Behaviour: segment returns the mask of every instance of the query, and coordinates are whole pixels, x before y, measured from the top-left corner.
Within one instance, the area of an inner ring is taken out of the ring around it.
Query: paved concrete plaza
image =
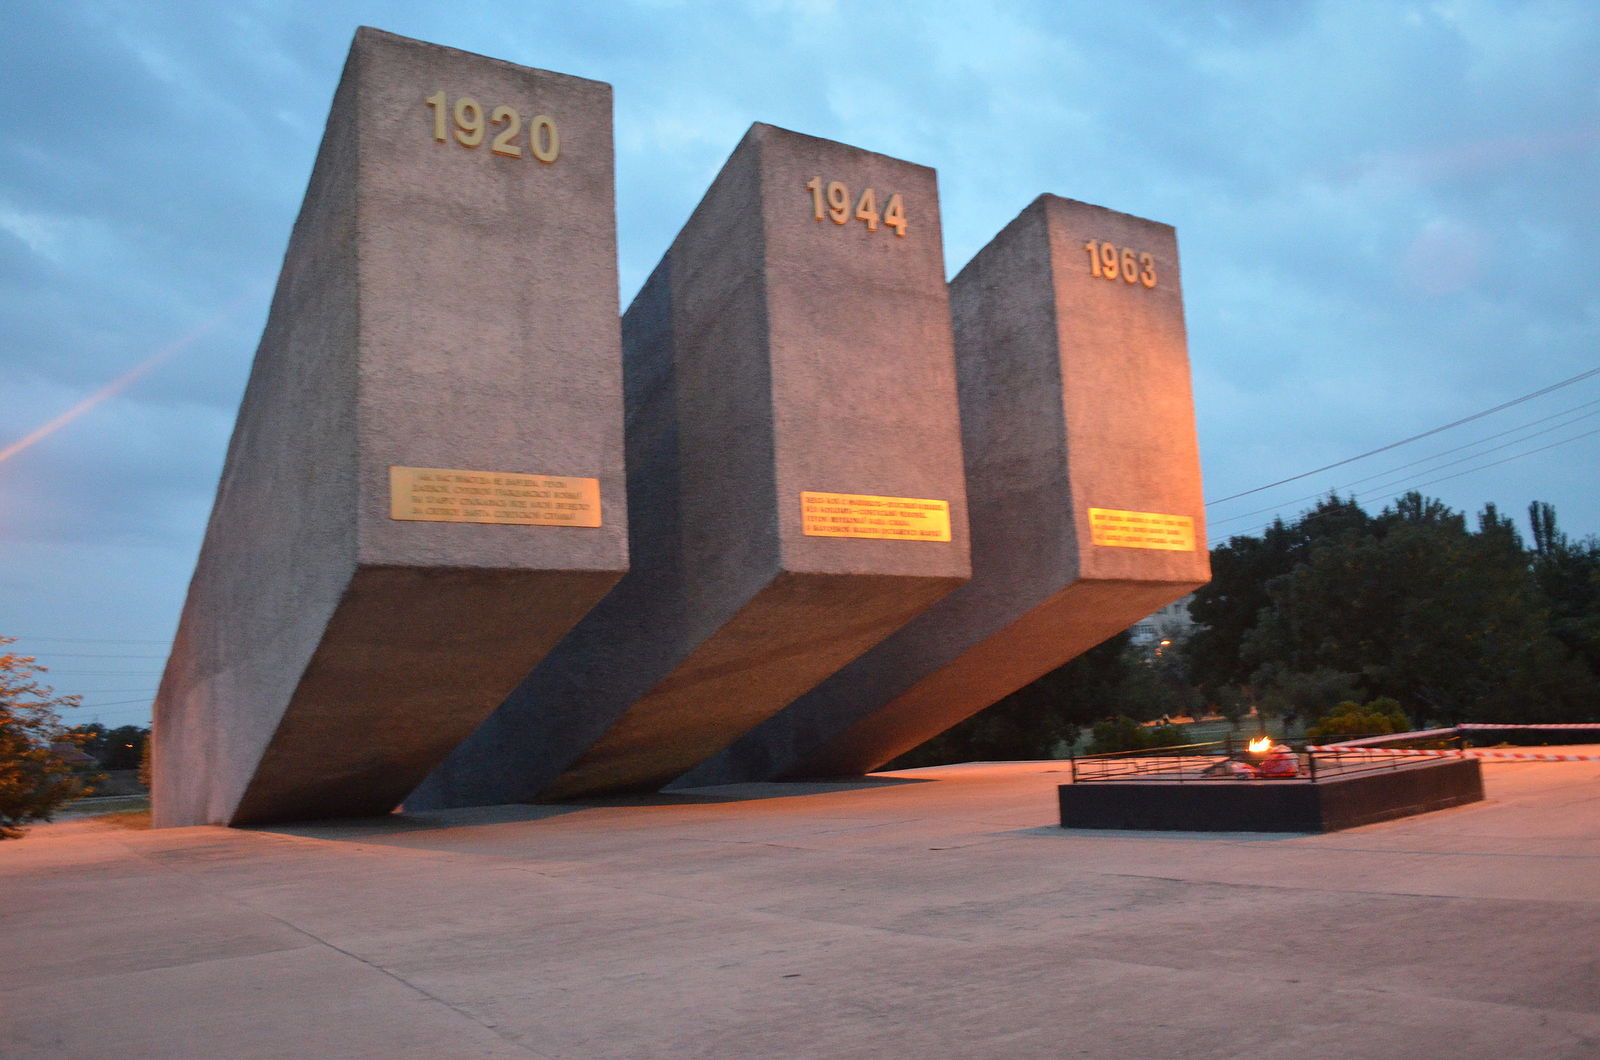
[[[1329,835],[1067,832],[1053,826],[1062,763],[971,765],[888,774],[857,783],[759,784],[584,806],[505,807],[259,831],[202,827],[139,832],[86,820],[57,823],[0,846],[0,1056],[17,1057],[842,1057],[1267,1056],[1459,1057],[1596,1056],[1600,1042],[1600,763],[1485,764],[1486,803]]]

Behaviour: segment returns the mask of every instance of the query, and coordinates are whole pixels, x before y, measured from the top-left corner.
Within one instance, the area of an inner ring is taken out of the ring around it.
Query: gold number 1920
[[[453,136],[456,143],[467,148],[476,148],[482,144],[486,129],[483,105],[472,97],[462,96],[451,107],[445,92],[440,90],[425,99],[425,104],[433,110],[433,140],[442,143],[449,142],[451,130],[447,125],[447,118],[453,118]],[[498,105],[488,115],[488,125],[504,127],[490,141],[490,151],[497,156],[523,158],[521,136],[524,123],[519,112],[510,106]],[[528,124],[527,146],[530,156],[545,164],[555,162],[559,154],[560,142],[556,124],[550,116],[541,114],[533,117]]]

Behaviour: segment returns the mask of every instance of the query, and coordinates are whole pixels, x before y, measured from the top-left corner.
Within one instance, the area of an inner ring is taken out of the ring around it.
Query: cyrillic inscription
[[[402,520],[525,525],[600,527],[601,515],[598,479],[548,476],[531,474],[390,466],[391,518]]]
[[[1103,546],[1182,551],[1193,551],[1195,547],[1194,523],[1191,517],[1185,516],[1095,508],[1091,507],[1089,511],[1092,544]]]
[[[937,500],[812,492],[802,492],[802,530],[808,536],[911,540],[949,542],[951,537],[948,501]]]

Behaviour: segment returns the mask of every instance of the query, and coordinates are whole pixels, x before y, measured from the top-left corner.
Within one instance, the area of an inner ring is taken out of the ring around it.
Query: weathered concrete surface
[[[203,828],[136,833],[76,823],[43,827],[0,848],[7,959],[0,967],[0,1054],[9,1057],[610,1057],[1240,1057],[1592,1057],[1600,1040],[1600,988],[1591,941],[1600,934],[1600,763],[1484,763],[1487,802],[1324,836],[1077,832],[1054,827],[1061,763],[944,767],[847,784],[760,784],[609,805],[462,810],[355,826],[313,825],[279,833]]]
[[[961,583],[969,573],[955,379],[934,172],[921,166],[758,124],[745,137],[628,311],[623,323],[632,571],[490,718],[406,803],[409,808],[495,804],[660,786],[716,752]],[[819,537],[801,532],[801,491],[947,500],[952,532],[948,542]],[[817,220],[808,180],[847,183],[852,211],[864,188],[903,195],[908,221],[905,237],[855,221]]]
[[[1175,234],[1170,226],[1049,195],[1038,198],[971,261],[951,283],[972,540],[973,580],[682,780],[680,785],[864,773],[887,762],[1127,627],[1210,578]],[[1090,507],[1192,518],[1195,548],[1181,551],[1094,544],[1089,523]],[[1084,245],[1090,239],[1149,254],[1152,285],[1093,276]]]
[[[155,801],[160,824],[235,823],[386,812],[495,706],[626,568],[610,87],[364,29],[357,34],[294,234],[237,424],[175,645],[155,708]],[[391,519],[390,465],[598,478],[602,527],[493,525]],[[554,117],[562,139],[555,163],[492,154],[493,126],[477,149],[435,140],[433,111],[424,100],[436,90],[495,106]]]

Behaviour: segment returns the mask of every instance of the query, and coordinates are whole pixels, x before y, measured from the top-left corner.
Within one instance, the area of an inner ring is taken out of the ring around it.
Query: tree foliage
[[[98,721],[72,727],[68,732],[77,738],[80,749],[94,759],[98,768],[106,771],[135,770],[140,769],[151,729],[130,725],[108,729]]]
[[[1511,521],[1489,504],[1471,527],[1459,512],[1413,492],[1371,518],[1332,497],[1292,524],[1275,523],[1262,539],[1237,537],[1215,552],[1214,582],[1198,592],[1191,612],[1198,621],[1218,623],[1192,638],[1193,669],[1213,696],[1228,684],[1252,684],[1265,710],[1292,706],[1314,716],[1344,701],[1393,696],[1434,721],[1546,722],[1587,719],[1595,714],[1600,670],[1600,552],[1592,543],[1576,547],[1556,530],[1553,510],[1536,503],[1530,513],[1536,545],[1529,550]]]
[[[1412,724],[1398,702],[1389,697],[1381,697],[1364,704],[1348,701],[1341,702],[1306,731],[1307,739],[1318,740],[1336,736],[1346,737],[1382,735],[1412,731]]]
[[[17,838],[28,823],[49,820],[58,807],[83,793],[83,785],[53,744],[73,742],[63,726],[59,710],[79,705],[77,696],[57,696],[53,689],[40,683],[37,676],[45,671],[31,657],[18,655],[6,650],[0,653],[0,839]],[[0,637],[0,650],[6,649],[15,639]]]
[[[1195,593],[1189,610],[1197,625],[1188,641],[1152,652],[1119,635],[892,763],[899,768],[972,760],[1050,757],[1095,722],[1106,721],[1106,742],[1145,740],[1146,731],[1127,737],[1128,727],[1169,714],[1197,715],[1205,702],[1237,725],[1248,713],[1323,720],[1322,733],[1367,732],[1373,702],[1405,704],[1409,723],[1600,721],[1600,540],[1571,541],[1558,527],[1554,509],[1537,501],[1528,509],[1532,545],[1492,503],[1472,519],[1414,491],[1372,516],[1352,500],[1330,495],[1293,521],[1276,520],[1258,536],[1237,535],[1212,551],[1213,580]],[[1340,713],[1344,704],[1361,704],[1359,716]],[[1377,711],[1386,719],[1399,710],[1398,705]]]
[[[1162,713],[1147,697],[1157,694],[1158,678],[1139,668],[1127,633],[1117,635],[895,760],[887,768],[911,768],[967,761],[988,761],[1051,758],[1064,746],[1075,742],[1083,728],[1108,715],[1131,712],[1150,718]]]
[[[1092,728],[1092,740],[1087,749],[1087,753],[1098,754],[1177,746],[1185,742],[1182,730],[1175,726],[1168,725],[1146,726],[1125,715],[1098,721]]]

